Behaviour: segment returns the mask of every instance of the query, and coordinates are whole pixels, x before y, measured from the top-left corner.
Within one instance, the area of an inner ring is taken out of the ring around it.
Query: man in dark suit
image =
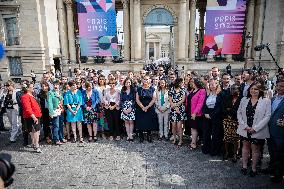
[[[276,90],[277,94],[272,98],[272,114],[269,122],[270,136],[269,144],[270,158],[270,164],[272,171],[272,176],[271,181],[274,182],[281,182],[283,178],[284,172],[284,80],[282,79],[283,80],[278,80],[276,84]]]

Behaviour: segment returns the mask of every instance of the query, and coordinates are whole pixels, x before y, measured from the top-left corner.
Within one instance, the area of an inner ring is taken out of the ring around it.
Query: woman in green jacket
[[[54,90],[49,91],[48,94],[48,102],[49,116],[51,117],[52,129],[52,137],[53,143],[57,145],[61,145],[67,141],[64,138],[63,128],[64,122],[64,116],[63,101],[63,97],[60,91],[60,85],[59,81],[55,81],[53,82],[54,88]]]

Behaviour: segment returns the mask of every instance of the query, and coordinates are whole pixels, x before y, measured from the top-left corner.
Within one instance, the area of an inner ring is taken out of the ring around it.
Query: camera
[[[6,187],[10,186],[13,182],[13,180],[12,176],[15,170],[15,166],[14,165],[11,161],[11,155],[2,153],[1,155],[0,153],[0,176],[2,179],[4,183],[4,187]]]

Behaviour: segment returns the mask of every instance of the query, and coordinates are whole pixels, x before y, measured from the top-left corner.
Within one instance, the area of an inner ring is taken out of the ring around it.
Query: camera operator
[[[7,154],[0,154],[0,189],[5,189],[3,188],[7,187],[13,183],[13,179],[12,176],[15,170],[15,166],[11,162],[11,155]]]

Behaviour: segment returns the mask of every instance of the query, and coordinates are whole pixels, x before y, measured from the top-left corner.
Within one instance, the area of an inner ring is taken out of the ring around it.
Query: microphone
[[[265,44],[260,44],[254,47],[255,52],[256,51],[260,51],[269,46],[271,44],[269,43]]]

